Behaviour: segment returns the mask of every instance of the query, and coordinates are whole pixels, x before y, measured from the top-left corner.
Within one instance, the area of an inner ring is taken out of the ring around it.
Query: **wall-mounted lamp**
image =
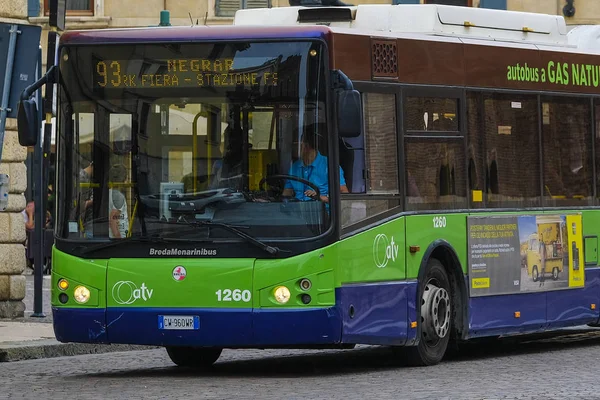
[[[574,0],[566,0],[566,4],[563,8],[563,15],[566,17],[573,17],[575,14],[575,8],[573,4],[574,2]]]

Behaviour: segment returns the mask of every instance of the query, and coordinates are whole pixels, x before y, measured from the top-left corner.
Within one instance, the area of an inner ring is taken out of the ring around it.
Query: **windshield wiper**
[[[190,242],[186,239],[170,238],[165,238],[158,236],[153,236],[147,237],[148,236],[138,237],[133,237],[114,239],[108,242],[103,242],[99,244],[87,247],[79,253],[82,255],[106,248],[115,247],[125,243],[137,242],[152,243],[158,243],[181,242]]]
[[[191,222],[184,219],[185,223],[192,226],[210,226],[219,227],[224,229],[235,234],[241,238],[267,252],[272,255],[275,255],[281,251],[278,247],[274,247],[269,245],[247,234],[239,229],[233,225],[218,222],[214,222],[206,220],[196,221]]]

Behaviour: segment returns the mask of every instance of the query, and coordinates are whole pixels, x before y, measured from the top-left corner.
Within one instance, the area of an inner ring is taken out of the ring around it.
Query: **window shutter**
[[[216,0],[216,15],[220,17],[233,17],[236,11],[241,8],[241,0]]]
[[[249,8],[268,8],[271,4],[270,0],[216,0],[216,15],[220,17],[233,17],[236,11],[240,9]]]
[[[507,9],[507,0],[481,0],[480,3],[480,8],[496,9],[505,10]]]
[[[245,0],[244,2],[246,3],[244,8],[252,9],[253,8],[269,8],[270,6],[270,0]]]

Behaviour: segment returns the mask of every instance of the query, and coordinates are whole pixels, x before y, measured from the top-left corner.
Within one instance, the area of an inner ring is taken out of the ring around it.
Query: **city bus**
[[[52,310],[55,335],[60,342],[129,344],[163,346],[176,366],[210,367],[226,348],[352,348],[357,345],[389,346],[397,356],[414,365],[435,365],[460,344],[472,339],[533,333],[598,323],[600,302],[598,165],[600,100],[600,54],[595,27],[568,28],[560,16],[434,5],[363,5],[328,7],[288,7],[237,11],[233,26],[189,26],[69,31],[62,34],[57,54],[56,221],[52,265]],[[564,253],[556,279],[533,280],[521,256],[542,217],[556,222],[563,235],[559,243],[547,234],[547,249]],[[18,124],[21,138],[32,134],[25,116]]]

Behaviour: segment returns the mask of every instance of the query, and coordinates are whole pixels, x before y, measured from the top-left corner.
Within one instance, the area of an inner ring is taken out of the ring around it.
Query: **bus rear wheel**
[[[425,277],[420,286],[421,297],[420,302],[420,340],[417,346],[406,348],[409,364],[422,366],[435,365],[441,361],[447,350],[450,337],[450,330],[452,326],[452,300],[451,285],[445,269],[441,262],[436,259],[430,259],[426,268]]]
[[[222,350],[221,348],[208,348],[186,347],[166,347],[166,351],[173,363],[181,367],[204,368],[209,367],[217,361],[221,354]]]

